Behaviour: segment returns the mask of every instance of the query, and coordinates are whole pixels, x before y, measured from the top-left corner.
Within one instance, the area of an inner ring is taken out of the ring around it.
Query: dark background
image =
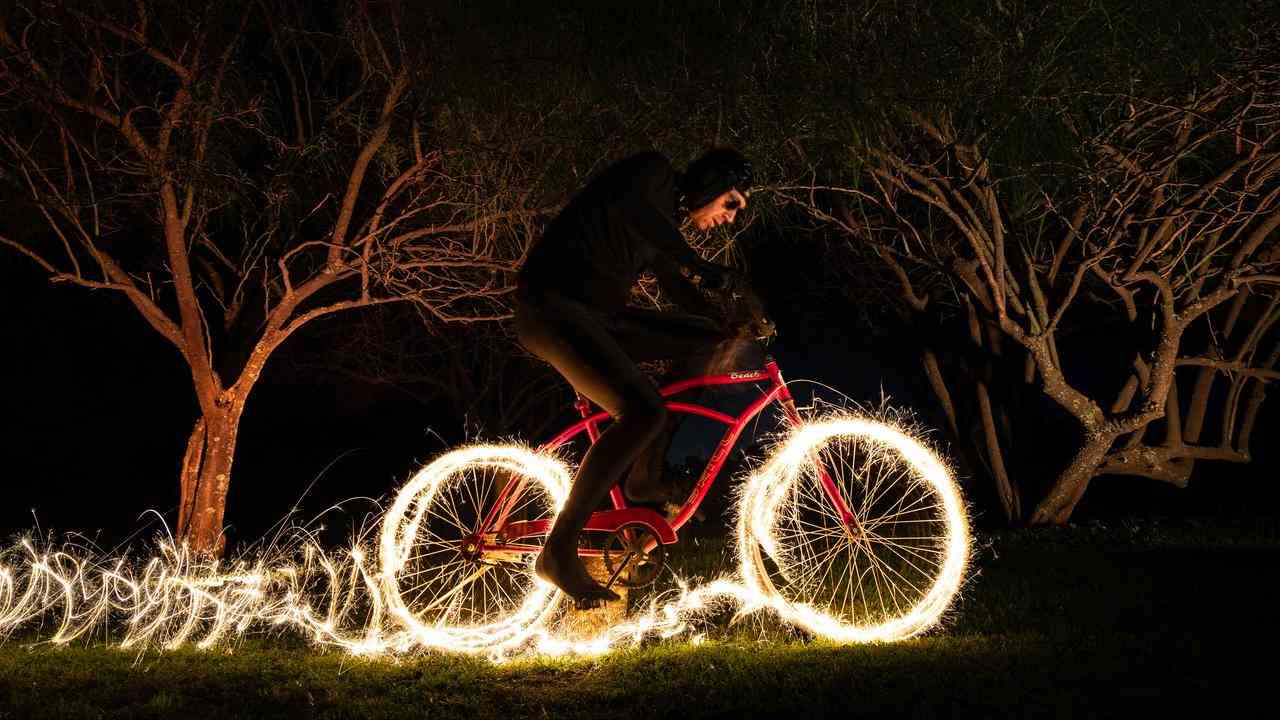
[[[5,352],[0,353],[0,376],[4,382],[0,462],[6,485],[0,527],[6,535],[31,531],[81,531],[107,545],[160,528],[153,509],[173,523],[177,499],[177,469],[196,410],[187,375],[176,351],[147,326],[123,298],[49,284],[38,270],[13,254],[0,255]],[[309,352],[314,346],[304,331],[270,361],[262,382],[254,390],[240,431],[227,514],[229,540],[234,544],[255,540],[298,505],[297,521],[305,521],[349,498],[384,498],[417,467],[448,446],[466,440],[465,422],[443,404],[425,404],[397,390],[298,370],[289,352]],[[893,336],[841,293],[812,276],[818,261],[781,237],[748,246],[754,281],[780,331],[770,349],[800,399],[840,400],[838,393],[874,409],[885,395],[892,406],[912,411],[926,425],[937,427],[911,339]],[[1275,478],[1280,465],[1276,450],[1277,404],[1273,398],[1263,409],[1255,435],[1253,465],[1199,463],[1189,487],[1181,490],[1142,478],[1106,477],[1095,480],[1072,521],[1084,522],[1132,517],[1273,514],[1280,495]],[[372,503],[354,499],[323,521],[336,534],[366,522]],[[999,521],[984,487],[966,486],[981,525]],[[691,427],[678,436],[671,458],[676,461],[703,441]],[[1057,444],[1047,436],[1042,444],[1048,458]]]
[[[645,103],[665,102],[670,121],[636,128],[604,111],[593,122],[576,124],[574,142],[611,152],[628,143],[636,151],[671,142],[684,110],[723,95],[722,115],[781,114],[788,106],[811,101],[814,118],[826,107],[876,107],[886,93],[915,102],[958,96],[974,113],[1009,114],[1014,100],[1052,80],[1072,87],[1104,83],[1110,77],[1179,81],[1212,65],[1222,34],[1253,2],[1205,9],[1203,3],[1112,3],[1096,13],[1065,3],[1067,59],[1041,64],[1041,51],[1056,45],[1031,38],[999,79],[969,61],[976,51],[964,41],[991,29],[1011,34],[994,5],[938,2],[880,8],[855,25],[824,34],[788,3],[742,2],[740,12],[719,3],[557,3],[554,12],[535,2],[429,3],[434,12],[415,12],[416,31],[437,45],[439,96],[480,118],[487,104],[538,108],[565,91],[560,76],[574,78],[617,115],[626,115],[637,87]],[[150,509],[174,521],[179,461],[197,411],[188,375],[174,348],[156,334],[121,296],[50,284],[32,262],[0,249],[2,315],[0,465],[5,491],[0,506],[0,532],[85,531],[110,543],[157,522]],[[226,519],[232,544],[256,539],[300,502],[300,522],[350,497],[384,497],[439,450],[468,439],[467,422],[443,402],[421,402],[396,389],[298,368],[317,351],[321,336],[357,319],[340,315],[305,328],[272,357],[249,401],[239,434]],[[817,397],[879,406],[883,396],[930,427],[942,426],[921,376],[914,328],[882,320],[886,308],[823,277],[814,245],[783,234],[750,236],[746,251],[754,282],[780,330],[770,351],[793,382],[803,403],[824,383]],[[1073,518],[1083,522],[1143,515],[1275,514],[1280,494],[1279,407],[1275,398],[1264,404],[1254,435],[1252,464],[1199,463],[1186,490],[1140,478],[1106,477],[1095,479]],[[1072,343],[1092,350],[1067,371],[1086,384],[1103,373],[1103,350],[1124,347],[1100,326]],[[1062,459],[1057,434],[1074,431],[1048,414],[1031,453],[1047,481]],[[999,517],[986,486],[965,483],[980,522],[995,524]],[[1041,127],[1005,134],[1015,154],[1023,137],[1038,155],[1050,145]],[[9,209],[0,227],[20,237],[36,216]],[[354,501],[334,527],[357,525],[373,505]],[[789,63],[757,69],[752,63],[781,47],[791,53]],[[780,8],[784,27],[749,23]],[[752,91],[746,71],[765,74],[764,93]],[[327,10],[310,19],[319,27],[335,25]],[[675,456],[699,440],[681,438]],[[860,45],[863,30],[880,45]]]

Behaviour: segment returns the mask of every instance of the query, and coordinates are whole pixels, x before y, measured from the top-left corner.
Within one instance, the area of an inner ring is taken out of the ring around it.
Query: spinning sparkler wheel
[[[467,447],[444,454],[417,473],[400,492],[384,520],[380,540],[381,587],[388,609],[420,644],[454,650],[485,651],[519,644],[541,625],[554,608],[559,592],[533,576],[533,562],[542,545],[540,534],[511,542],[502,531],[510,522],[551,521],[566,497],[572,473],[557,459],[515,445]]]
[[[788,620],[828,639],[850,642],[893,640],[916,635],[937,622],[959,589],[969,552],[966,517],[960,495],[946,466],[923,444],[889,424],[858,417],[839,417],[799,426],[748,483],[742,496],[738,528],[740,568],[745,583]]]

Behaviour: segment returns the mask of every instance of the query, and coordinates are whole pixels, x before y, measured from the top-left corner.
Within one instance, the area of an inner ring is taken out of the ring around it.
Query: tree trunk
[[[202,554],[221,555],[225,542],[222,529],[231,470],[242,407],[242,403],[235,401],[198,419],[189,439],[182,467],[179,518],[177,535],[179,540],[186,543],[191,551]]]
[[[978,400],[987,457],[1002,509],[1007,522],[1011,525],[1017,524],[1021,516],[1021,503],[1017,487],[1012,482],[1008,474],[995,425],[992,408],[986,382],[978,381],[975,385],[975,392]]]
[[[922,351],[921,357],[926,377],[935,396],[942,407],[951,435],[958,442],[962,442],[955,407],[950,393],[943,378],[936,354],[931,347],[926,346]]]
[[[999,330],[996,326],[988,325],[984,343],[983,325],[980,320],[973,302],[966,302],[970,337],[975,347],[986,350],[990,354],[984,362],[985,368],[978,370],[975,385],[975,396],[978,402],[985,446],[977,451],[984,453],[1006,521],[1011,525],[1016,524],[1021,518],[1021,503],[1018,491],[1011,481],[1005,463],[999,437],[996,430],[993,410],[988,390],[988,381],[995,373],[990,355],[999,358],[1002,354]]]
[[[1037,506],[1029,521],[1030,525],[1065,524],[1068,520],[1115,440],[1115,436],[1110,434],[1096,434],[1089,437],[1066,468],[1062,471],[1045,497]]]

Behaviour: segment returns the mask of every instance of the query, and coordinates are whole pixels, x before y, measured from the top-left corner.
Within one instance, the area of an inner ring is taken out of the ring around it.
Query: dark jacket
[[[518,275],[518,286],[527,295],[550,290],[607,313],[625,305],[631,290],[644,270],[653,270],[668,296],[688,311],[702,312],[707,304],[680,272],[681,267],[696,267],[700,258],[686,243],[677,226],[677,185],[679,176],[666,157],[656,152],[646,152],[620,160],[592,179],[584,189],[570,201],[536,241]]]

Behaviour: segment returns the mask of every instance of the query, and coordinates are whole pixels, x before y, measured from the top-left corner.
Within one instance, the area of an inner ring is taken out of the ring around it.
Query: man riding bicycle
[[[714,148],[679,173],[659,152],[642,153],[619,161],[591,180],[551,223],[532,248],[519,273],[515,305],[515,328],[521,345],[553,366],[576,390],[608,412],[614,419],[584,456],[567,499],[535,564],[537,574],[572,596],[581,608],[619,597],[590,577],[577,554],[578,537],[588,518],[647,448],[666,453],[659,441],[668,424],[666,407],[653,382],[637,367],[637,362],[662,359],[687,359],[733,339],[733,332],[710,317],[718,314],[685,275],[699,279],[699,286],[712,291],[724,285],[729,268],[703,260],[685,241],[678,227],[687,222],[702,231],[733,222],[745,205],[753,180],[751,163],[733,148]],[[664,312],[627,306],[627,300],[642,271],[652,271],[665,295],[687,313]],[[673,492],[654,473],[632,472],[623,487],[632,502],[651,503],[669,499]]]

